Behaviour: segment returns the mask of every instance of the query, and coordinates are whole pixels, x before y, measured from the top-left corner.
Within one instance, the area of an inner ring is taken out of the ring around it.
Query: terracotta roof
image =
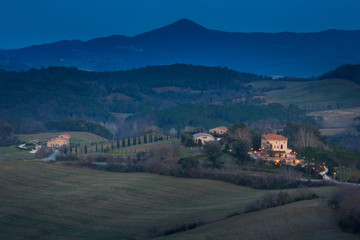
[[[225,126],[220,126],[212,129],[209,130],[212,131],[210,130],[220,129],[226,131],[228,131],[228,128]]]
[[[289,140],[287,138],[281,135],[272,134],[268,134],[266,135],[262,135],[262,139],[263,138],[267,140],[274,140],[285,141]]]
[[[63,135],[59,135],[64,137],[67,138],[71,138],[71,135],[67,134],[61,134]]]

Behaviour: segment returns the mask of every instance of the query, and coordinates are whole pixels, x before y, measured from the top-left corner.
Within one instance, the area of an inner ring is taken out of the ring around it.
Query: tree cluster
[[[9,146],[18,142],[18,138],[17,137],[13,135],[14,131],[14,127],[10,122],[4,121],[0,121],[0,146]]]

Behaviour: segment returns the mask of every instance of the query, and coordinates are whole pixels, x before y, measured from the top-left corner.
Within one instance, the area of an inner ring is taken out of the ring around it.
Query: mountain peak
[[[157,38],[166,38],[170,36],[172,37],[177,36],[185,36],[195,34],[201,34],[205,31],[207,30],[207,29],[196,23],[188,19],[184,18],[173,23],[155,30],[150,31],[146,33],[140,34],[135,37],[140,38],[142,38],[151,36],[150,38],[156,37]]]
[[[173,27],[185,29],[207,29],[202,26],[198,24],[193,21],[186,18],[183,18],[165,27]]]

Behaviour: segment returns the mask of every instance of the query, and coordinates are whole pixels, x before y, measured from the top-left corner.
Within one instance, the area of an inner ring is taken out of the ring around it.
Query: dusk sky
[[[129,0],[125,1],[119,0],[14,0],[0,0],[0,27],[1,31],[0,48],[4,49],[24,47],[30,45],[52,42],[65,39],[69,40],[76,39],[83,40],[112,35],[121,35],[132,36],[164,26],[183,18],[187,18],[207,28],[232,32],[280,32],[284,31],[299,32],[311,32],[329,29],[342,29],[351,30],[360,29],[360,0],[254,0],[250,1],[228,0],[219,1],[209,0]]]

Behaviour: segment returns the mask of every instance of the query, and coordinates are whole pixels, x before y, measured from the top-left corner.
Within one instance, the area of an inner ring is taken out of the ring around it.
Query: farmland
[[[281,81],[277,81],[275,86],[279,87],[269,91],[265,95],[266,103],[279,103],[284,105],[293,104],[309,109],[327,109],[328,105],[334,108],[338,107],[342,108],[350,103],[358,105],[360,104],[360,86],[352,81],[341,79],[331,79],[327,80],[321,80],[301,82]],[[248,83],[256,89],[272,88],[274,85],[274,81],[260,81]]]
[[[0,239],[100,239],[148,238],[158,232],[173,228],[182,224],[199,221],[210,222],[225,218],[230,214],[243,211],[247,204],[257,199],[268,191],[251,189],[219,181],[178,178],[142,173],[115,173],[91,170],[86,168],[74,167],[67,167],[56,164],[48,164],[37,162],[9,161],[1,161],[0,166],[0,215]],[[321,196],[329,196],[333,187],[313,188],[312,190]]]
[[[235,211],[241,210],[245,205],[259,197],[262,191],[245,188],[217,181],[185,179],[138,173],[122,174],[97,171],[87,169],[65,167],[53,164],[46,164],[35,162],[0,162],[0,216],[0,239],[100,239],[107,239],[145,236],[156,230],[168,229],[180,223],[194,221],[201,217],[202,221],[213,220],[225,216]]]

